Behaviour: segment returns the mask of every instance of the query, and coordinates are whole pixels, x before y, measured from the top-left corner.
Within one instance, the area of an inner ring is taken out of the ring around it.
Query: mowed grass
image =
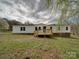
[[[71,38],[59,37],[45,38],[33,37],[33,35],[29,35],[17,34],[12,34],[11,32],[7,32],[3,34],[0,34],[0,59],[28,59],[26,58],[35,59],[79,59],[79,38],[75,36],[69,37]]]

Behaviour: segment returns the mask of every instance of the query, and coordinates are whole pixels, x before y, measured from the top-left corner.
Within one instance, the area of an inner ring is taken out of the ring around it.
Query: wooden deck
[[[49,35],[50,37],[53,33],[52,30],[48,29],[44,31],[43,30],[39,30],[34,32],[34,36],[45,35]]]

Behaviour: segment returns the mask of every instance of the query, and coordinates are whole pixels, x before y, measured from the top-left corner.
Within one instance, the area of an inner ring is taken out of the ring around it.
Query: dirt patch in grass
[[[21,51],[24,49],[17,49],[15,53],[14,52],[14,56],[9,59],[62,59],[62,56],[60,52],[59,53],[57,49],[51,49],[50,51],[46,49],[39,48],[35,48],[31,49],[33,48],[29,48],[25,51]]]
[[[56,49],[55,48],[50,50],[39,48],[26,48],[28,49],[22,48],[18,48],[14,50],[16,51],[12,52],[14,53],[8,54],[6,56],[2,56],[0,59],[63,59],[62,54]]]

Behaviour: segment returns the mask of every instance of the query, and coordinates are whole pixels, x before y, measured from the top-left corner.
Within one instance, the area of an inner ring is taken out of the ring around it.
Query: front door
[[[46,30],[46,26],[43,26],[43,31],[45,34]]]

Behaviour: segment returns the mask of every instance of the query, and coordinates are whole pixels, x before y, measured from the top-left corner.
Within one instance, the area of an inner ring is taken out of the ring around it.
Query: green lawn
[[[31,35],[23,35],[19,34],[21,35],[15,34],[14,34],[6,32],[7,33],[0,34],[0,59],[28,59],[28,57],[32,59],[79,59],[79,38],[75,36],[73,36],[70,38],[59,37],[47,38],[40,38],[34,37]]]

